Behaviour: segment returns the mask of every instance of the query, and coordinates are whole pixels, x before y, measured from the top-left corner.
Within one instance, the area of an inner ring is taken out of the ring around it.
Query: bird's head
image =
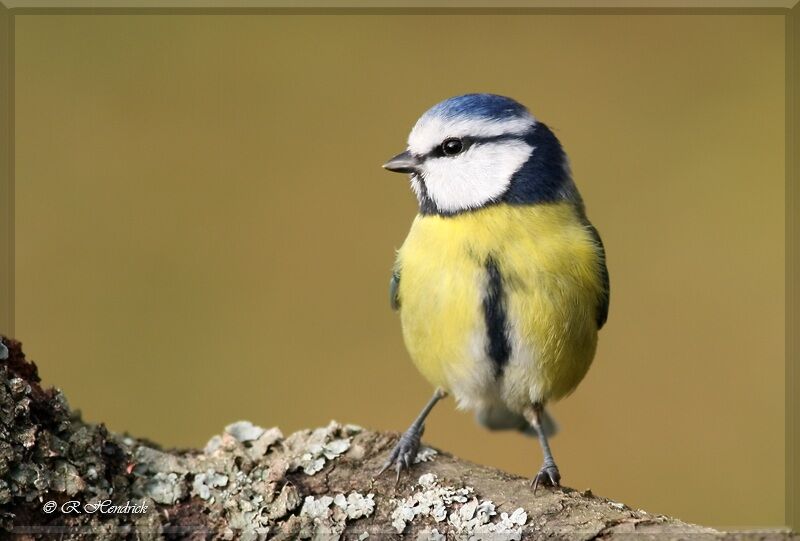
[[[524,106],[510,98],[492,94],[467,94],[445,100],[432,107],[421,116],[409,135],[407,150],[389,160],[383,167],[389,171],[408,173],[423,214],[452,215],[500,202],[515,204],[546,202],[562,199],[580,200],[571,180],[566,158],[559,142],[547,127],[536,120]]]

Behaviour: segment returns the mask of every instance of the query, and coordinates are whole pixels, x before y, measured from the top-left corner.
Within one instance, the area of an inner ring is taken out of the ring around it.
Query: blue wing
[[[399,270],[395,270],[392,274],[389,291],[390,305],[393,311],[397,311],[400,307],[400,302],[398,288],[399,290],[400,277]]]
[[[587,219],[587,225],[596,243],[600,258],[601,264],[600,272],[603,289],[601,293],[601,297],[599,302],[596,316],[598,329],[602,328],[606,322],[608,317],[610,298],[610,285],[608,269],[607,270],[605,252],[603,243],[597,230]]]

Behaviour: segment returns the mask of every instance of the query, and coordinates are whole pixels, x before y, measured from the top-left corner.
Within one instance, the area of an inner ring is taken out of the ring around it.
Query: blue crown
[[[518,102],[510,98],[498,95],[485,93],[473,93],[450,98],[435,105],[423,114],[423,117],[464,118],[478,118],[502,120],[516,118],[529,114],[526,108]]]

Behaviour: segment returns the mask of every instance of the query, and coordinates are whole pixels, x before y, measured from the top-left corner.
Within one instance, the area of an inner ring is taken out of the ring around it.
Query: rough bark
[[[60,390],[42,388],[35,364],[26,360],[18,342],[4,339],[9,351],[0,350],[0,385],[0,528],[24,539],[42,538],[157,539],[485,539],[489,540],[558,538],[586,540],[630,536],[640,538],[790,538],[787,533],[726,534],[661,515],[633,509],[612,500],[567,488],[540,488],[534,496],[526,479],[464,461],[430,448],[423,448],[422,460],[396,484],[393,473],[373,478],[399,436],[331,422],[326,428],[299,431],[284,438],[278,429],[262,429],[244,421],[229,425],[221,435],[214,436],[203,450],[165,450],[151,442],[111,433],[104,426],[85,423],[69,407]],[[131,504],[141,508],[109,508]]]

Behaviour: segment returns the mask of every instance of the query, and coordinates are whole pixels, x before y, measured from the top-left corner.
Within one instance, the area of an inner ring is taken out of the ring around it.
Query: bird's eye
[[[441,145],[441,149],[444,155],[451,156],[457,155],[463,151],[464,147],[463,141],[458,138],[447,138]]]

